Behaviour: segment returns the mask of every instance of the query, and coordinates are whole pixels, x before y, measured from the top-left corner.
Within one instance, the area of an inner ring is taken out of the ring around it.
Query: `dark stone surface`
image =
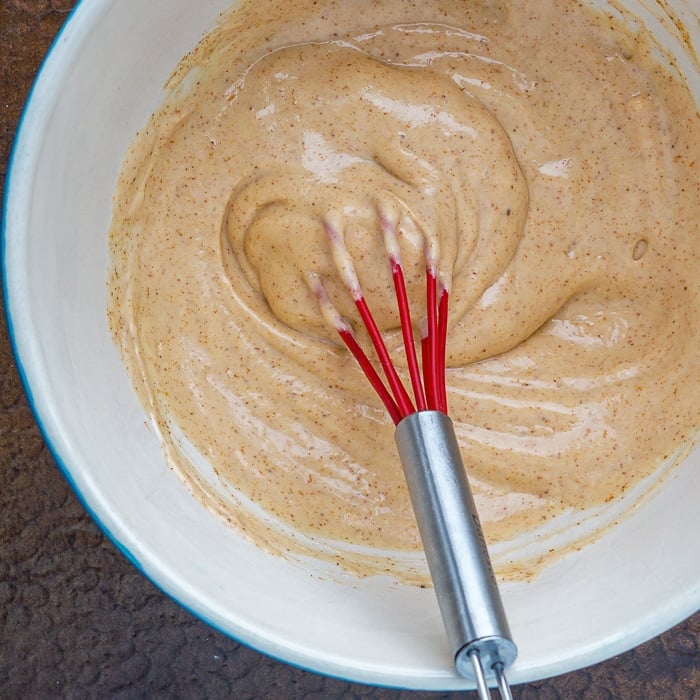
[[[216,632],[172,602],[142,577],[101,533],[73,495],[44,444],[22,390],[3,321],[0,330],[0,698],[212,698],[310,700],[406,700],[452,698],[456,695],[389,690],[347,683],[295,669],[261,655]],[[700,699],[700,613],[670,631],[628,653],[588,669],[514,688],[515,700]],[[23,104],[41,59],[74,3],[70,0],[0,0],[0,187],[4,186],[10,147]]]

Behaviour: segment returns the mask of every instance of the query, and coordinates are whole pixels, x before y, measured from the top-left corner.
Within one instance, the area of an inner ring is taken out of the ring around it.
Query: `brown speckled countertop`
[[[425,693],[374,688],[322,677],[269,659],[216,632],[178,606],[142,577],[102,534],[75,498],[46,448],[27,403],[14,362],[5,324],[0,324],[0,698],[211,698],[309,700],[333,699],[412,700],[464,697],[476,698],[475,693],[453,694]],[[591,668],[513,689],[515,700],[547,700],[576,698],[582,700],[700,699],[700,612],[666,633],[632,651]],[[75,2],[71,0],[0,0],[0,187],[3,191],[9,153],[20,113],[35,74],[48,47]]]

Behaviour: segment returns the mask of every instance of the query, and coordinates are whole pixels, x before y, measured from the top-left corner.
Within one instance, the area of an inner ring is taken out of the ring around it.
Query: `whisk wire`
[[[436,358],[437,369],[438,405],[438,409],[447,414],[448,410],[446,387],[446,347],[448,324],[448,293],[446,288],[442,287],[438,305],[438,345],[439,351]]]
[[[355,298],[355,304],[367,330],[396,402],[403,418],[416,410],[398,374],[382,336],[363,296]]]
[[[417,410],[426,410],[427,406],[415,345],[411,315],[407,295],[402,267],[399,261],[392,259],[392,274],[402,330],[402,334],[409,372]]]
[[[337,329],[340,336],[360,366],[363,372],[378,395],[395,424],[399,423],[402,417],[402,412],[390,393],[368,357],[351,331],[343,329]]]
[[[428,398],[428,409],[433,410],[438,410],[439,380],[437,372],[438,340],[437,291],[437,280],[434,270],[428,269],[427,274],[426,306],[427,316],[427,333],[426,352],[424,356],[424,375],[426,379]]]

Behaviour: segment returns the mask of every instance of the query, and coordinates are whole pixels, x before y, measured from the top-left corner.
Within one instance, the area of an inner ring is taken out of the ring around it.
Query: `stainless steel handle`
[[[456,670],[463,676],[484,683],[484,675],[479,679],[480,667],[486,675],[495,677],[502,696],[507,685],[503,671],[517,658],[517,647],[513,642],[482,530],[464,467],[452,420],[444,413],[437,411],[421,411],[407,416],[396,427],[395,438],[446,631],[454,656]]]

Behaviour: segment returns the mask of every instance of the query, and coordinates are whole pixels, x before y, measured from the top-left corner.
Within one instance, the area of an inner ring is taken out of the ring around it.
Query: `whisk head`
[[[383,370],[383,379],[360,344],[351,325],[336,309],[319,275],[311,275],[310,282],[325,319],[338,333],[357,361],[397,426],[395,438],[445,626],[454,652],[455,667],[460,674],[473,679],[481,700],[490,700],[487,675],[494,677],[502,700],[512,699],[504,668],[515,660],[518,648],[513,643],[451,420],[447,415],[445,371],[448,301],[448,289],[438,273],[434,249],[426,244],[426,312],[421,328],[421,360],[419,364],[398,240],[396,218],[379,214],[388,260],[390,264],[412,392],[412,397],[402,381],[364,296],[353,261],[346,248],[341,226],[328,217],[323,223],[336,269],[353,299]]]
[[[350,323],[336,309],[318,275],[310,275],[310,283],[326,322],[334,328],[356,360],[396,425],[405,417],[417,411],[436,410],[447,414],[447,401],[445,379],[445,357],[447,332],[448,288],[439,278],[436,261],[426,245],[426,308],[421,328],[421,362],[419,362],[398,237],[396,217],[380,214],[380,222],[388,261],[391,269],[410,381],[411,393],[407,390],[397,370],[363,293],[353,261],[346,247],[341,225],[329,218],[323,222],[333,260],[344,285],[350,293],[371,341],[384,375],[383,380],[358,340]]]

